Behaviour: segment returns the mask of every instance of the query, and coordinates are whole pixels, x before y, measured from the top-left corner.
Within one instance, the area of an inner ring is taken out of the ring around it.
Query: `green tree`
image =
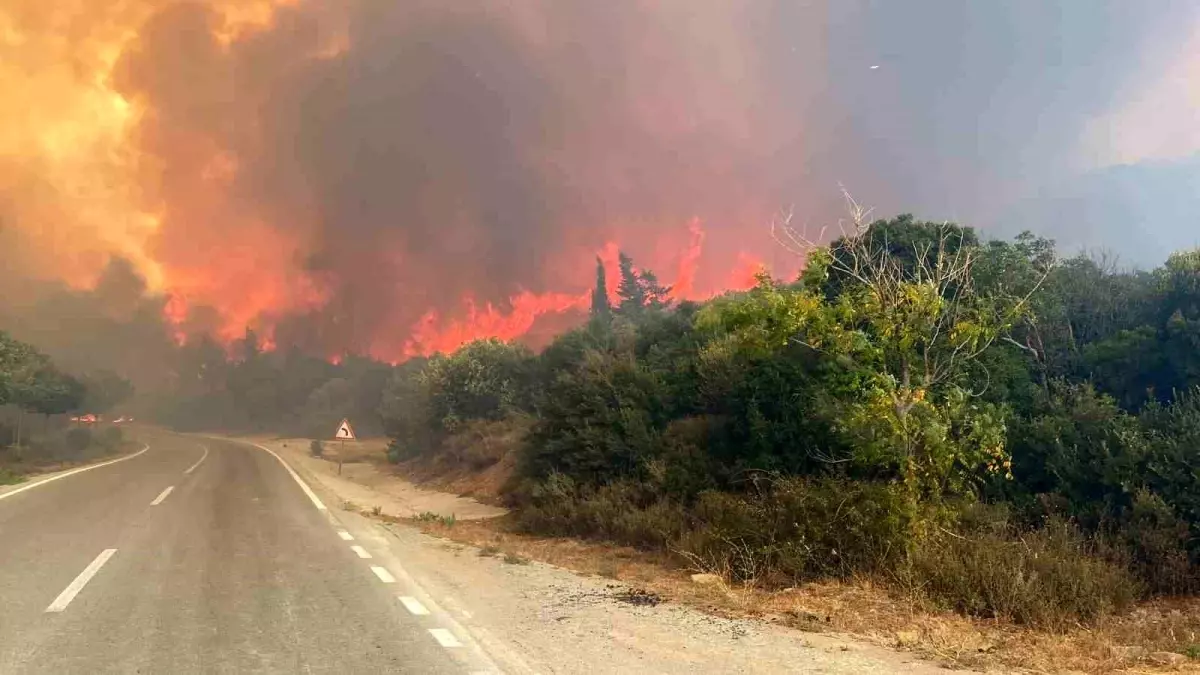
[[[98,370],[83,376],[82,383],[86,393],[81,404],[82,408],[93,413],[105,413],[131,398],[134,392],[134,386],[130,381],[109,370]]]
[[[655,274],[648,270],[637,271],[634,267],[633,260],[622,252],[619,256],[619,266],[621,277],[618,289],[619,304],[618,311],[622,314],[632,317],[638,315],[648,308],[661,310],[669,306],[671,287],[660,285]]]
[[[968,379],[981,356],[1024,316],[1040,282],[1023,294],[1001,289],[977,290],[973,272],[980,251],[963,228],[933,228],[918,223],[913,237],[901,237],[905,230],[890,226],[887,242],[902,238],[913,242],[900,256],[880,244],[878,230],[866,223],[866,211],[848,198],[856,234],[839,240],[835,249],[820,247],[785,224],[775,229],[795,248],[809,251],[801,291],[789,300],[793,307],[788,316],[793,340],[828,357],[852,374],[857,386],[847,388],[829,401],[839,430],[854,450],[846,460],[902,479],[914,498],[932,498],[968,490],[988,473],[1006,473],[1008,458],[1004,448],[1004,408],[975,398],[984,386]],[[829,296],[830,280],[836,278],[839,292]]]
[[[611,308],[608,296],[607,288],[606,271],[602,261],[597,255],[596,262],[596,282],[591,297],[591,315],[594,317],[608,317],[611,313]]]
[[[646,298],[643,285],[630,257],[622,252],[619,255],[619,263],[620,279],[618,290],[619,303],[618,308],[621,313],[628,314],[639,312],[646,304]]]

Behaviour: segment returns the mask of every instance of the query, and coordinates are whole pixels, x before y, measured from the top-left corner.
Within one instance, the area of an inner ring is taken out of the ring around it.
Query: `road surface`
[[[317,495],[267,450],[231,442],[161,434],[143,437],[149,448],[137,455],[37,485],[35,481],[0,491],[0,673],[385,673],[474,673],[495,670],[480,650],[451,622],[406,593],[404,578],[364,541],[345,529]]]

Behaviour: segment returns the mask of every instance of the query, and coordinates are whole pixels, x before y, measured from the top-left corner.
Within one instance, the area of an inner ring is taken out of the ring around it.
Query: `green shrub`
[[[310,454],[312,457],[319,458],[323,457],[324,453],[324,445],[321,440],[313,439],[310,444]]]
[[[924,541],[915,549],[904,575],[910,586],[943,606],[971,616],[1000,618],[1052,630],[1063,630],[1082,622],[1088,622],[1131,605],[1141,589],[1131,573],[1118,563],[1098,557],[1099,552],[1073,525],[1053,518],[1041,528],[1020,532],[1001,521],[955,533],[943,532]]]
[[[93,435],[91,429],[84,427],[73,427],[66,432],[64,442],[64,449],[67,454],[63,459],[70,459],[77,458],[85,452],[91,444],[93,439]]]
[[[1194,556],[1200,554],[1200,474],[1196,470],[1200,455],[1200,389],[1193,389],[1178,396],[1175,402],[1169,406],[1151,405],[1143,413],[1140,419],[1148,437],[1149,447],[1143,473],[1146,485],[1166,503],[1182,521],[1191,526],[1190,540]]]
[[[1054,494],[1062,496],[1070,515],[1081,519],[1088,527],[1095,528],[1102,521],[1111,518],[1129,506],[1132,495],[1129,487],[1137,482],[1137,468],[1148,447],[1137,420],[1120,409],[1112,398],[1098,393],[1090,385],[1053,382],[1048,391],[1038,395],[1034,416],[1011,422],[1008,437],[1012,457],[1014,481],[1008,488],[1031,495]]]
[[[584,484],[597,486],[616,481],[641,478],[646,464],[660,453],[660,435],[665,425],[666,388],[660,376],[627,356],[588,352],[578,369],[560,373],[549,386],[536,423],[531,431],[527,448],[522,454],[521,475],[540,480],[557,471],[567,474]]]
[[[421,454],[418,447],[411,444],[405,443],[397,439],[394,439],[388,443],[386,454],[389,462],[394,463],[400,463],[414,458]]]
[[[121,428],[113,426],[109,426],[96,435],[94,440],[97,445],[106,452],[114,452],[119,449],[124,439],[124,434]]]
[[[1194,565],[1187,548],[1190,542],[1189,525],[1177,516],[1175,510],[1160,497],[1146,490],[1137,492],[1132,507],[1120,525],[1115,544],[1121,558],[1151,593],[1169,595],[1193,593],[1200,589],[1200,570]]]
[[[24,481],[25,477],[19,473],[5,467],[0,467],[0,486],[5,485],[16,484]]]

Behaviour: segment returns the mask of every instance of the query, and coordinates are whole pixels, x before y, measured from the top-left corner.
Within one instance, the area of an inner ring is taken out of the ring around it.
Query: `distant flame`
[[[756,276],[767,269],[763,261],[745,252],[739,252],[736,268],[731,273],[727,285],[730,290],[745,290],[754,287],[757,283]]]
[[[698,217],[694,217],[688,224],[690,241],[680,260],[676,280],[672,288],[672,297],[676,299],[691,299],[693,294],[697,270],[705,239],[705,234]]]
[[[573,310],[585,310],[590,304],[590,292],[580,295],[561,293],[536,294],[529,292],[523,292],[510,299],[511,311],[506,313],[487,303],[480,309],[471,298],[465,299],[466,313],[465,318],[442,323],[435,311],[428,311],[413,330],[413,334],[403,348],[403,357],[422,356],[450,352],[464,344],[483,337],[494,337],[506,340],[513,340],[527,333],[537,318],[548,313],[561,313]]]

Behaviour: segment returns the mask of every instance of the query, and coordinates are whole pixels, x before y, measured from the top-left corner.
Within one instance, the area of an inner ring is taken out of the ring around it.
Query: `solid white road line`
[[[375,575],[384,583],[395,583],[395,579],[392,575],[386,568],[378,566],[370,566]]]
[[[184,472],[185,474],[189,474],[193,472],[207,457],[209,453],[209,448],[205,445],[201,444],[200,446],[203,450],[203,454],[201,458]]]
[[[279,461],[311,500],[317,509],[325,511],[328,509],[323,503],[307,484],[306,484],[287,462],[280,457],[277,453],[266,447],[252,442],[251,444],[269,453]]]
[[[341,539],[345,541],[351,541],[355,538],[347,531],[343,530],[339,530],[338,534]]]
[[[355,545],[350,547],[358,556],[359,558],[368,559],[372,558],[372,555],[361,546]]]
[[[430,633],[441,646],[447,648],[452,648],[461,647],[462,645],[452,632],[443,628],[428,629]]]
[[[141,455],[149,449],[149,445],[144,445],[143,449],[134,454],[100,463],[71,470],[63,473],[22,487],[11,491],[0,494],[0,500],[8,498],[42,485],[73,475],[119,462],[125,461]]]
[[[150,506],[156,506],[162,503],[169,495],[173,490],[175,486],[170,486],[165,489],[151,502]]]
[[[118,549],[105,549],[90,563],[44,611],[57,613],[63,611],[107,561],[116,553]]]
[[[419,601],[415,598],[407,596],[401,596],[399,599],[405,607],[411,614],[420,616],[429,615],[429,610]]]

